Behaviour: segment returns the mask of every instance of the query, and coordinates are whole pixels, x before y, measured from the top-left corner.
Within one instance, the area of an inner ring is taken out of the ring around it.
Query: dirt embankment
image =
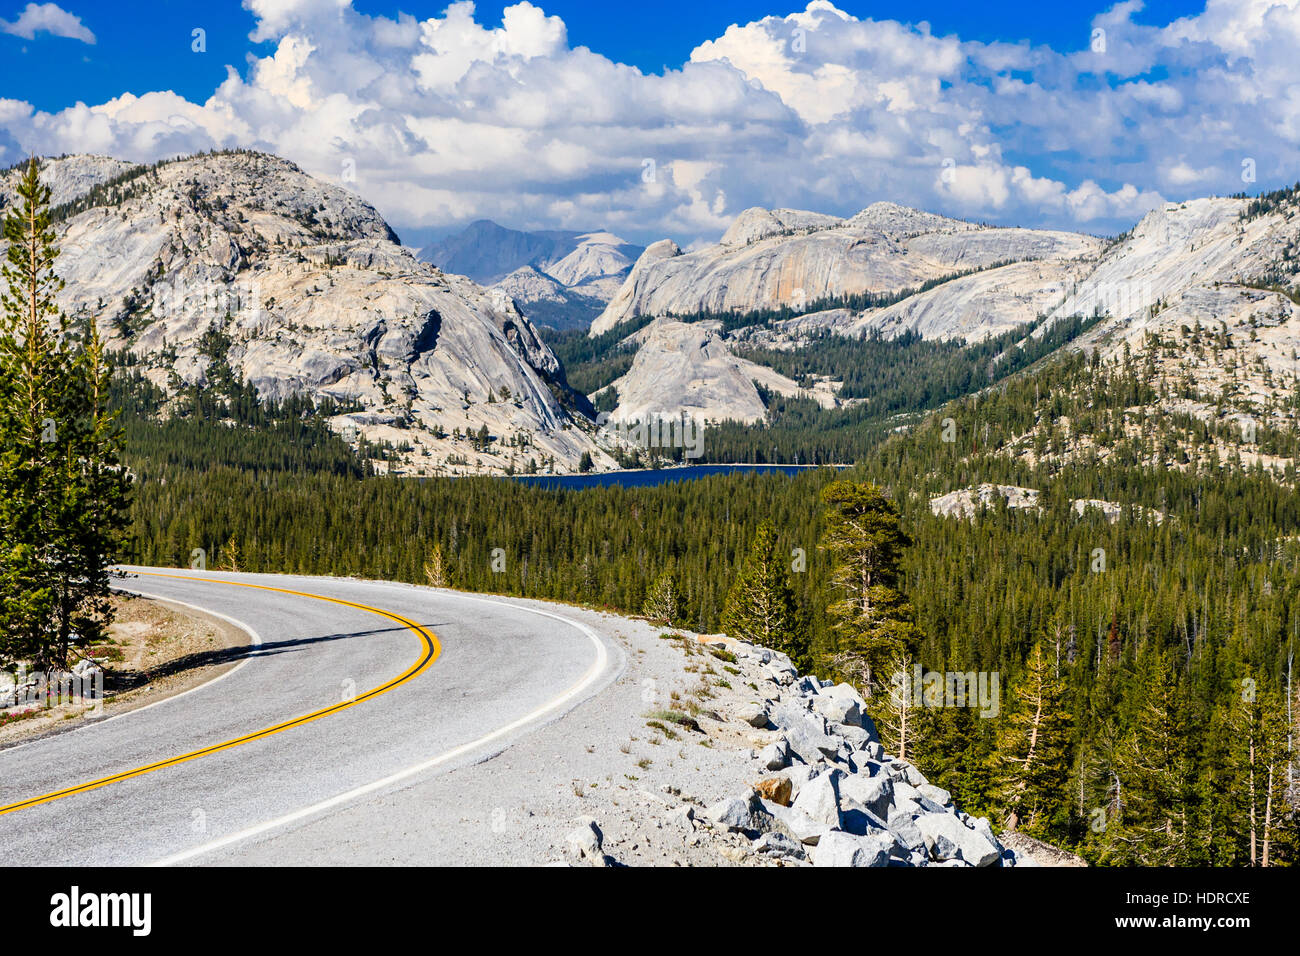
[[[84,726],[89,722],[123,714],[183,692],[215,678],[236,666],[245,657],[250,635],[228,621],[172,602],[116,594],[112,600],[116,615],[106,642],[87,649],[91,659],[103,669],[103,703],[78,699],[46,701],[40,704],[23,702],[0,711],[0,748]]]

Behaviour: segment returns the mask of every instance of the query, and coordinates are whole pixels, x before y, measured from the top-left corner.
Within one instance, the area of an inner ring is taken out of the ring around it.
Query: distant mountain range
[[[876,381],[863,381],[862,337],[961,344],[987,342],[999,363],[1026,343],[1024,366],[1059,349],[1139,361],[1164,404],[1202,420],[1282,423],[1300,379],[1300,186],[1252,198],[1212,197],[1165,205],[1119,237],[979,225],[879,201],[847,219],[803,211],[750,209],[740,215],[719,242],[686,253],[667,238],[643,250],[605,232],[520,232],[483,221],[414,255],[369,203],[274,156],[241,151],[195,156],[146,166],[86,155],[43,160],[41,177],[53,188],[65,311],[97,320],[111,347],[169,396],[232,371],[268,400],[300,395],[335,401],[334,428],[401,449],[401,471],[429,474],[613,468],[621,450],[595,428],[591,403],[568,386],[571,381],[618,422],[685,415],[706,422],[772,423],[773,395],[807,399],[807,422],[873,409]],[[534,323],[591,329],[591,336],[540,336]],[[12,200],[17,169],[0,172],[0,209]],[[1075,328],[1073,341],[1049,331]]]
[[[847,220],[807,211],[750,209],[740,215],[718,243],[684,253],[668,238],[650,245],[591,329],[592,342],[613,341],[609,349],[635,356],[613,385],[615,419],[681,415],[759,421],[766,416],[758,388],[835,405],[836,383],[824,380],[813,391],[765,368],[759,375],[744,354],[753,347],[816,355],[828,335],[843,337],[919,335],[922,339],[975,342],[1038,323],[1035,336],[1065,318],[1102,316],[1104,321],[1075,346],[1099,350],[1103,356],[1149,352],[1157,366],[1176,366],[1209,392],[1220,392],[1227,381],[1251,380],[1244,390],[1275,403],[1300,372],[1296,282],[1300,267],[1300,192],[1295,188],[1256,198],[1214,197],[1169,204],[1151,212],[1128,233],[1109,241],[1078,233],[984,226],[878,201]],[[1178,364],[1201,326],[1226,332],[1251,356],[1229,373],[1212,361],[1194,371]],[[1148,344],[1162,340],[1169,351]]]
[[[542,231],[530,232],[509,229],[488,220],[478,220],[454,235],[416,250],[417,256],[447,272],[465,275],[480,283],[505,292],[532,321],[559,329],[587,327],[619,289],[635,261],[645,250],[607,232]]]
[[[73,318],[94,317],[112,349],[171,397],[187,386],[207,387],[225,366],[270,401],[301,395],[337,403],[331,425],[340,432],[403,450],[402,471],[419,474],[462,474],[546,468],[573,472],[586,454],[599,466],[613,467],[592,438],[585,400],[567,387],[559,361],[511,302],[461,275],[436,269],[412,255],[377,211],[356,194],[307,175],[291,162],[261,152],[207,153],[142,167],[107,157],[81,155],[42,160],[41,179],[52,188],[59,247],[58,273],[67,282],[58,302]],[[19,168],[0,172],[0,211],[12,202]]]

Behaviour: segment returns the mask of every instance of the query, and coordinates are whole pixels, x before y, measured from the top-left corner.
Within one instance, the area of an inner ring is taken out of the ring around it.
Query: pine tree
[[[0,333],[0,642],[0,658],[29,660],[37,670],[66,666],[72,643],[98,641],[110,620],[108,569],[125,526],[129,477],[118,461],[123,438],[108,404],[110,370],[92,318],[78,336],[55,299],[63,284],[53,269],[58,253],[49,213],[51,190],[40,183],[38,162],[30,160],[16,188],[17,201],[3,220],[8,245]]]
[[[676,620],[678,613],[678,593],[671,570],[666,570],[660,574],[647,595],[642,610],[643,616],[651,622],[660,625],[670,625]]]
[[[4,220],[4,236],[9,244],[3,276],[9,287],[2,297],[4,326],[0,328],[0,363],[5,391],[0,406],[0,525],[3,529],[3,552],[0,556],[0,597],[6,658],[31,660],[37,669],[48,669],[55,661],[59,609],[56,510],[61,499],[72,435],[68,404],[70,355],[64,350],[68,321],[54,300],[63,285],[52,270],[57,251],[48,213],[50,190],[39,182],[37,162],[32,159],[17,186],[17,201]]]
[[[443,556],[440,544],[435,544],[424,566],[424,574],[429,586],[437,588],[444,588],[449,587],[449,576]]]
[[[1189,738],[1187,732],[1186,703],[1181,695],[1168,653],[1150,649],[1141,656],[1133,679],[1140,706],[1117,755],[1116,773],[1119,779],[1119,819],[1106,827],[1107,862],[1148,866],[1185,865],[1193,861],[1195,846],[1191,831],[1194,791]]]
[[[1276,694],[1259,688],[1253,679],[1247,678],[1234,700],[1225,723],[1228,740],[1226,785],[1219,798],[1227,804],[1230,836],[1237,849],[1237,861],[1251,866],[1270,865],[1273,831],[1281,815],[1281,801],[1285,780],[1287,750],[1285,710]]]
[[[782,555],[778,551],[776,534],[770,521],[764,521],[758,528],[745,561],[730,591],[722,614],[721,625],[724,632],[732,637],[783,652],[802,670],[807,668],[808,644],[801,627],[793,593]]]
[[[112,617],[108,568],[117,557],[129,518],[131,478],[120,458],[125,437],[116,412],[110,410],[109,394],[112,368],[106,358],[103,343],[92,318],[87,320],[81,335],[81,348],[73,372],[76,413],[71,420],[75,442],[65,464],[67,469],[58,525],[61,531],[57,660],[66,660],[73,634],[83,644],[101,643]]]
[[[1010,689],[1009,700],[1000,720],[997,735],[997,777],[998,797],[1004,809],[1007,829],[1013,830],[1023,823],[1026,830],[1044,836],[1053,836],[1052,823],[1064,824],[1068,815],[1069,800],[1071,715],[1066,711],[1064,682],[1056,675],[1054,654],[1050,656],[1039,642],[1029,654],[1023,673]]]
[[[910,604],[897,586],[902,551],[912,543],[902,529],[898,510],[877,486],[837,480],[824,487],[821,497],[827,508],[822,546],[832,556],[831,585],[837,598],[825,609],[832,621],[837,647],[831,664],[870,695],[873,690],[873,674],[898,654],[915,649],[920,637]]]
[[[899,651],[889,662],[890,681],[888,691],[875,693],[869,700],[869,707],[886,751],[902,759],[915,761],[915,753],[926,741],[926,720],[921,704],[917,699],[919,688],[913,687],[913,657],[906,651]]]
[[[229,572],[240,572],[240,558],[238,542],[236,536],[232,534],[220,551],[221,561],[216,569]]]

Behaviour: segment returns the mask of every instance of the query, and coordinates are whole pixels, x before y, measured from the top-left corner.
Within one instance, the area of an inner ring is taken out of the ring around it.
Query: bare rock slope
[[[346,409],[333,422],[340,431],[408,448],[402,469],[418,473],[490,472],[553,463],[556,471],[574,471],[584,451],[607,464],[577,415],[559,363],[507,296],[493,295],[468,278],[444,273],[412,256],[377,212],[354,193],[310,177],[285,160],[254,152],[200,155],[143,168],[91,156],[44,161],[43,174],[61,200],[59,272],[67,283],[60,302],[70,314],[95,319],[112,347],[128,350],[156,384],[171,392],[183,384],[205,384],[212,361],[212,330],[228,339],[227,361],[267,399],[295,394],[334,399]],[[473,447],[465,435],[485,428],[491,440]],[[0,189],[8,199],[16,171],[8,172]]]
[[[848,220],[804,211],[750,209],[740,215],[719,243],[687,254],[666,239],[649,247],[634,266],[626,282],[591,329],[595,335],[642,315],[684,315],[697,312],[741,312],[789,306],[798,310],[823,298],[868,292],[881,293],[897,292],[953,275],[1028,260],[1058,263],[1095,256],[1101,245],[1098,239],[1071,233],[981,226],[879,201]]]

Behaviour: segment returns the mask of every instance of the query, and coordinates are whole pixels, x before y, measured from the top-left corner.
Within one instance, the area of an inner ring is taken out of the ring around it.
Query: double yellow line
[[[399,676],[354,698],[243,736],[188,753],[58,791],[0,807],[2,815],[89,791],[217,753],[297,727],[352,707],[399,687],[425,671],[441,653],[441,645],[432,632],[408,619],[381,609],[344,600],[305,592],[240,582],[206,579],[206,583],[215,583],[274,592],[328,602],[376,614],[391,620],[413,631],[420,637],[424,647],[420,658]],[[190,581],[205,580],[190,576],[147,572],[136,572],[142,575],[171,578]]]

